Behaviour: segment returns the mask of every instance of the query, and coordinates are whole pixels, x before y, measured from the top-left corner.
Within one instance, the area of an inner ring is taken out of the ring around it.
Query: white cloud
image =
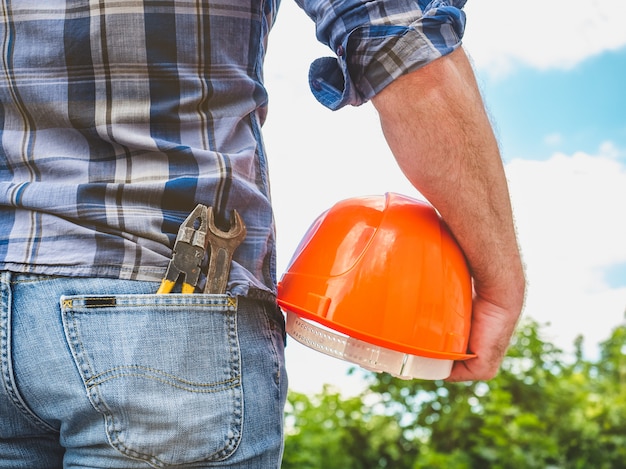
[[[616,159],[622,158],[626,155],[625,152],[618,148],[613,142],[608,141],[602,143],[599,150],[601,154],[607,158]]]
[[[544,138],[544,143],[545,143],[550,146],[556,146],[562,143],[563,139],[563,136],[559,133],[553,133],[546,135]]]
[[[470,0],[465,7],[468,19],[464,42],[477,66],[496,75],[509,72],[517,63],[541,69],[571,67],[585,59],[607,50],[614,50],[626,46],[626,29],[623,24],[626,7],[624,0],[552,0],[538,3],[526,4],[509,0]]]
[[[622,321],[626,304],[626,278],[621,279],[621,287],[612,288],[607,281],[606,272],[612,267],[626,263],[626,225],[622,217],[626,195],[626,166],[615,158],[619,153],[611,143],[605,143],[596,155],[577,153],[572,155],[556,154],[546,161],[515,160],[506,165],[521,243],[527,265],[529,288],[526,313],[541,322],[551,322],[550,336],[560,347],[571,348],[574,339],[579,333],[585,336],[589,352],[593,353],[598,342],[607,338],[612,328]]]

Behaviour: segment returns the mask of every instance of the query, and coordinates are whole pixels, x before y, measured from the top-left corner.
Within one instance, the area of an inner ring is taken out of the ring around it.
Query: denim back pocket
[[[104,417],[108,439],[117,450],[129,457],[146,461],[156,467],[222,460],[230,456],[238,446],[242,434],[243,404],[240,353],[236,324],[237,300],[223,295],[171,294],[158,295],[66,296],[61,299],[62,315],[66,338],[92,404]]]

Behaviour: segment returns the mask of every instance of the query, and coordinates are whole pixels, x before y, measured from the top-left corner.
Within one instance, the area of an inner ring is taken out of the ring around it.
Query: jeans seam
[[[43,431],[58,433],[56,429],[49,425],[34,414],[24,401],[17,387],[11,364],[11,351],[10,326],[11,316],[10,312],[11,306],[11,297],[10,286],[15,283],[10,280],[9,274],[1,276],[0,284],[1,294],[0,303],[1,310],[0,323],[0,340],[1,370],[3,386],[7,395],[14,406],[33,424]]]
[[[266,334],[266,338],[270,341],[271,347],[271,353],[274,367],[275,367],[273,375],[274,377],[274,383],[280,396],[280,388],[282,376],[281,377],[280,358],[280,354],[279,354],[276,342],[277,338],[277,330],[280,326],[274,318],[270,314],[268,310],[269,306],[264,304],[263,309],[264,313],[263,317],[267,324],[267,326],[264,330]]]

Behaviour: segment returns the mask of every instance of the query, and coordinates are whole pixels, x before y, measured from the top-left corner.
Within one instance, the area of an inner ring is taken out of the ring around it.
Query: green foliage
[[[416,454],[403,434],[403,429],[394,416],[389,416],[377,411],[377,405],[365,404],[362,397],[342,398],[338,392],[327,387],[320,394],[312,397],[292,392],[288,397],[286,424],[287,430],[286,449],[282,467],[304,469],[327,469],[331,468],[354,469],[369,469],[407,466]]]
[[[448,383],[440,381],[403,381],[384,374],[368,374],[369,387],[361,396],[345,398],[335,390],[326,387],[318,396],[290,393],[286,415],[288,431],[283,468],[314,469],[374,469],[378,468],[411,469],[469,469],[473,468],[516,469],[550,468],[555,469],[614,469],[626,467],[626,325],[618,326],[600,348],[600,358],[596,361],[584,360],[582,352],[582,338],[575,341],[576,353],[571,358],[541,337],[541,326],[530,320],[520,326],[498,376],[489,382],[463,383]]]

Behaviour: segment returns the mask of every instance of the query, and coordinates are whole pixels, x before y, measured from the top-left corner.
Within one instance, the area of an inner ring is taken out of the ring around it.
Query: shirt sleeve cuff
[[[465,26],[465,14],[461,9],[450,5],[444,1],[433,1],[430,5],[417,19],[407,26],[399,25],[370,25],[357,27],[348,33],[336,51],[337,57],[325,57],[315,60],[311,65],[309,72],[309,82],[312,93],[320,103],[332,110],[336,110],[347,105],[357,106],[366,102],[401,75],[413,71],[454,50],[460,46]]]

